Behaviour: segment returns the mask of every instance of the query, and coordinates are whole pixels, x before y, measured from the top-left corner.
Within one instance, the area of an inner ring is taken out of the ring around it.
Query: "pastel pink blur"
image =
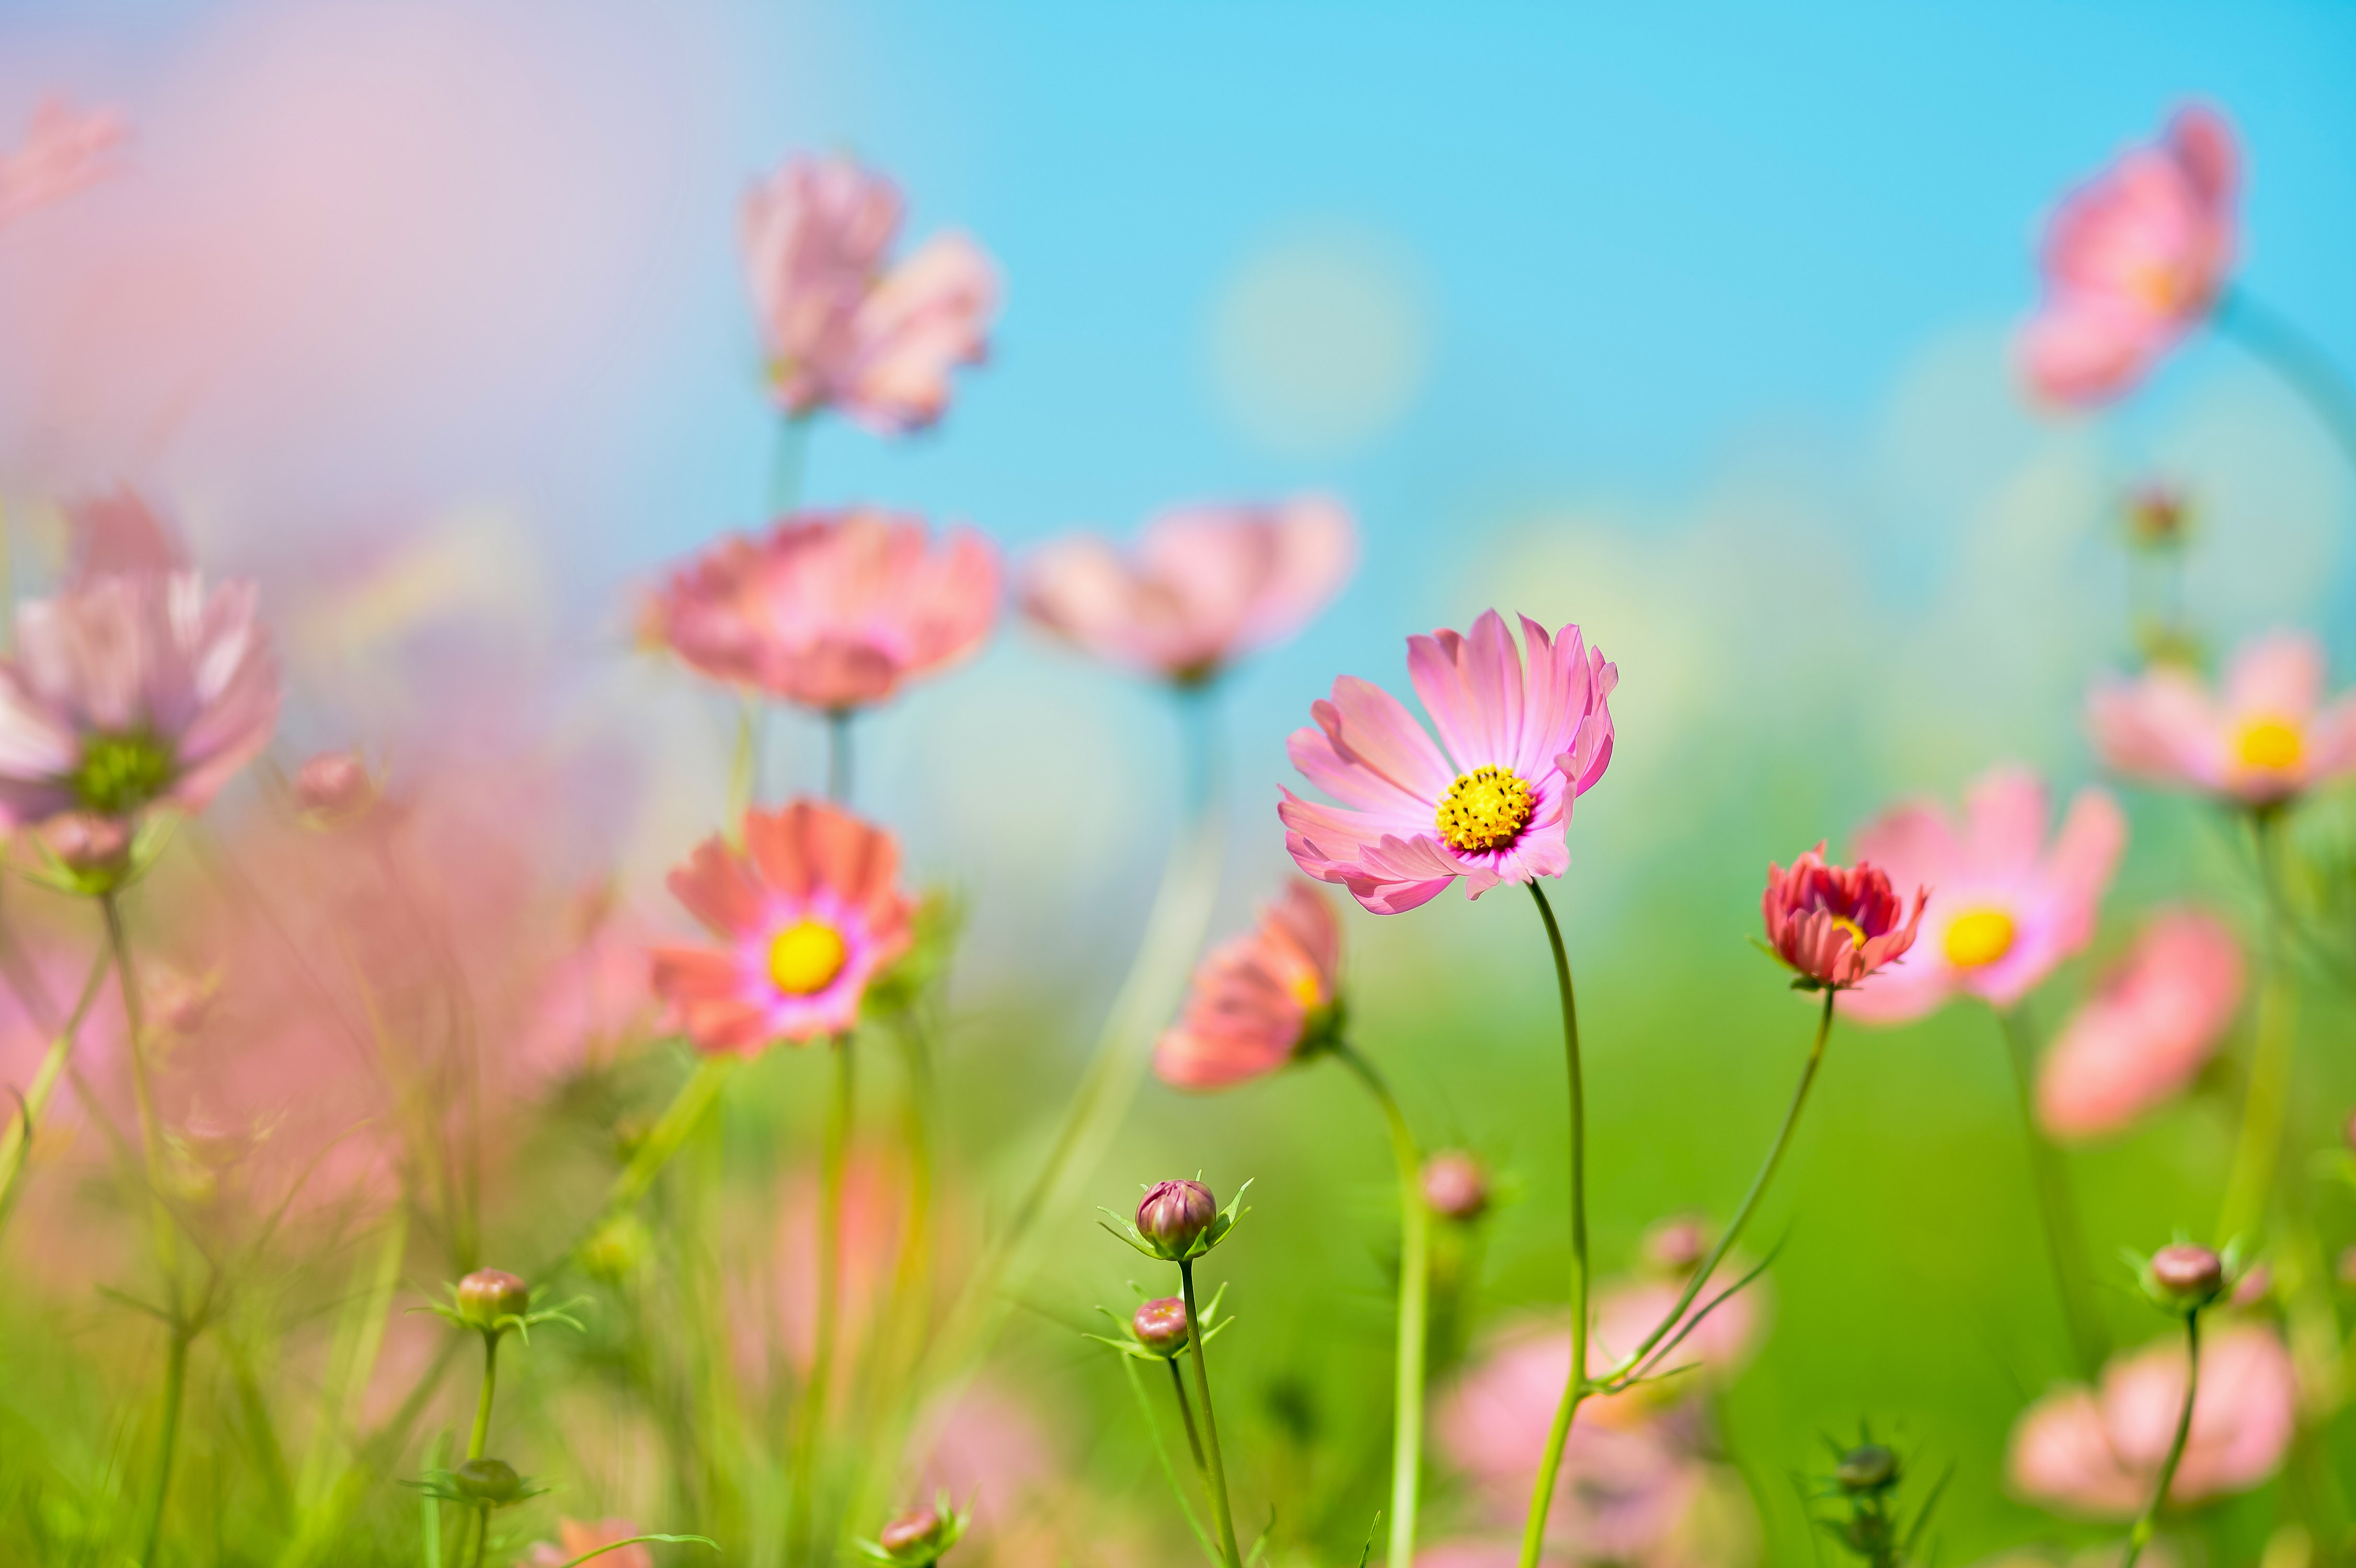
[[[995,269],[979,247],[958,232],[934,235],[894,265],[886,260],[902,221],[904,201],[894,183],[844,156],[788,158],[744,197],[740,227],[744,264],[768,357],[770,389],[780,408],[798,418],[829,407],[881,433],[899,433],[931,424],[947,409],[952,368],[983,360],[1001,292]]]
[[[917,517],[867,508],[788,516],[759,536],[726,536],[675,572],[648,603],[646,631],[701,673],[811,709],[837,713],[883,702],[913,678],[936,673],[977,651],[995,624],[1001,571],[995,547],[972,529],[953,527],[936,539]]]
[[[1852,988],[1878,971],[1902,959],[1912,947],[1928,898],[1927,890],[1918,888],[1910,909],[1893,890],[1890,878],[1879,868],[1861,859],[1854,868],[1828,864],[1821,844],[1798,857],[1788,869],[1771,862],[1761,905],[1769,944],[1782,962],[1820,987]]]
[[[1315,1024],[1331,1014],[1336,994],[1340,943],[1339,926],[1329,901],[1313,884],[1295,880],[1265,910],[1255,928],[1216,948],[1197,969],[1182,1017],[1157,1042],[1153,1067],[1164,1083],[1188,1089],[1223,1088],[1275,1072],[1292,1061]]]
[[[1478,618],[1469,637],[1450,630],[1408,638],[1409,679],[1441,740],[1438,745],[1398,699],[1367,681],[1344,675],[1312,709],[1315,726],[1292,732],[1287,752],[1309,782],[1343,803],[1333,806],[1284,793],[1278,813],[1287,830],[1287,848],[1303,873],[1343,885],[1373,913],[1400,913],[1428,901],[1461,876],[1473,899],[1500,882],[1561,875],[1569,867],[1567,830],[1575,800],[1601,781],[1611,761],[1613,730],[1607,699],[1617,684],[1617,667],[1585,645],[1577,624],[1551,635],[1526,616],[1520,617],[1525,646],[1518,649],[1502,617],[1493,609]],[[1440,818],[1444,800],[1459,799],[1482,769],[1493,769],[1521,796],[1514,813],[1497,814],[1494,789],[1488,797],[1494,838],[1445,837]]]
[[[1888,812],[1858,836],[1858,854],[1885,868],[1896,882],[1925,884],[1938,891],[1908,964],[1860,986],[1846,1004],[1848,1016],[1869,1022],[1892,1023],[1923,1017],[1960,993],[2008,1008],[2092,939],[2101,900],[2125,848],[2125,816],[2107,792],[2093,787],[2080,792],[2050,844],[2046,837],[2051,810],[2046,784],[2024,767],[1994,767],[1969,784],[1960,819],[1933,800],[1906,803]]]
[[[2045,297],[2020,334],[2020,367],[2033,391],[2054,403],[2082,406],[2103,402],[2132,389],[2167,351],[2212,311],[2234,259],[2239,155],[2231,128],[2216,112],[2193,104],[2176,112],[2157,144],[2131,147],[2099,176],[2065,197],[2047,229],[2041,256]]]
[[[2078,1386],[2058,1392],[2029,1406],[2012,1429],[2007,1471],[2016,1490],[2040,1503],[2092,1517],[2127,1518],[2147,1503],[2171,1442],[2185,1389],[2185,1347],[2174,1336],[2106,1366],[2099,1394]],[[2263,1481],[2279,1466],[2292,1436],[2297,1392],[2289,1354],[2271,1328],[2237,1323],[2204,1337],[2190,1434],[2169,1497],[2179,1505],[2246,1489]]]
[[[2273,633],[2250,641],[2237,650],[2220,694],[2191,673],[2171,667],[2156,667],[2131,679],[2108,678],[2096,686],[2090,698],[2089,724],[2094,745],[2106,765],[2129,777],[2216,795],[2253,806],[2269,806],[2356,771],[2356,693],[2325,703],[2326,657],[2319,641],[2304,634]]]
[[[2239,1007],[2244,982],[2244,959],[2233,935],[2217,918],[2196,909],[2175,908],[2156,914],[2054,1040],[2040,1067],[2036,1095],[2040,1123],[2057,1136],[2082,1138],[2116,1130],[2182,1091],[2218,1051]]]
[[[647,1533],[628,1520],[612,1519],[585,1522],[560,1518],[557,1543],[538,1542],[518,1568],[559,1568],[593,1551]],[[652,1553],[646,1544],[633,1544],[608,1551],[592,1560],[604,1568],[653,1568]]]
[[[113,170],[112,155],[127,135],[122,120],[105,111],[77,112],[61,99],[42,100],[34,112],[25,139],[16,149],[0,154],[0,229],[34,211],[69,197],[105,178]]]
[[[1032,555],[1023,576],[1022,604],[1032,620],[1095,657],[1132,671],[1190,685],[1207,679],[1237,657],[1279,642],[1297,632],[1336,595],[1355,563],[1355,534],[1347,510],[1329,497],[1310,496],[1273,504],[1188,507],[1163,512],[1148,522],[1134,547],[1125,551],[1098,536],[1080,535],[1045,546]]]

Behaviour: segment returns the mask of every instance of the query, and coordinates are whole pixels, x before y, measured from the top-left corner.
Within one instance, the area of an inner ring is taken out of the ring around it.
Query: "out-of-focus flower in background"
[[[37,104],[22,143],[0,155],[0,229],[35,210],[70,196],[105,177],[114,168],[113,155],[126,138],[126,129],[120,117],[104,111],[78,112],[62,99],[49,98]]]
[[[1023,572],[1022,603],[1032,620],[1093,656],[1133,672],[1191,686],[1212,678],[1235,659],[1294,635],[1338,592],[1355,561],[1355,534],[1347,510],[1328,496],[1307,496],[1275,504],[1185,507],[1161,513],[1147,523],[1134,547],[1125,552],[1097,535],[1077,535],[1034,551]]]
[[[1912,951],[1928,899],[1927,890],[1918,887],[1910,904],[1894,891],[1890,877],[1880,868],[1861,860],[1854,868],[1827,864],[1823,843],[1797,857],[1788,869],[1771,862],[1761,908],[1770,946],[1782,962],[1817,987],[1847,990]]]
[[[2252,807],[2269,806],[2356,771],[2356,693],[2325,703],[2326,659],[2320,642],[2304,634],[2275,633],[2253,640],[2237,650],[2220,694],[2191,674],[2172,667],[2153,667],[2129,681],[2112,677],[2096,684],[2089,699],[2089,724],[2094,745],[2106,765],[2129,777],[2221,796]]]
[[[560,1517],[557,1542],[537,1542],[517,1568],[562,1568],[583,1555],[648,1532],[628,1520],[610,1519],[584,1522]],[[651,1550],[643,1543],[617,1547],[592,1559],[605,1568],[654,1568]]]
[[[2072,406],[2100,403],[2131,389],[2169,349],[2213,309],[2234,258],[2239,155],[2231,129],[2215,111],[2194,104],[2176,112],[2158,143],[2131,148],[2099,176],[2066,197],[2047,229],[2040,258],[2046,294],[2019,337],[2020,365],[2033,390],[2047,400]]]
[[[2220,920],[2196,908],[2172,908],[2154,915],[2054,1040],[2041,1066],[2036,1086],[2040,1124],[2056,1136],[2083,1138],[2115,1130],[2185,1088],[2219,1048],[2241,1002],[2244,966],[2238,943]]]
[[[1200,1089],[1226,1087],[1279,1070],[1302,1053],[1316,1049],[1338,1023],[1336,1006],[1341,933],[1331,903],[1315,885],[1295,880],[1263,912],[1256,927],[1217,947],[1198,967],[1183,1013],[1158,1041],[1153,1059],[1157,1075],[1175,1087]]]

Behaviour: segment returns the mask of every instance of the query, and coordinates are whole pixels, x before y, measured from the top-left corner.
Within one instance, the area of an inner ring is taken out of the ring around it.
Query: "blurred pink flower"
[[[831,407],[880,433],[897,433],[931,424],[947,407],[951,368],[986,357],[988,330],[998,305],[999,280],[988,257],[970,240],[953,231],[936,235],[892,267],[885,258],[901,225],[903,198],[891,180],[839,156],[789,158],[745,195],[740,244],[766,351],[773,395],[783,409],[797,417]]]
[[[102,577],[164,574],[188,570],[193,563],[177,531],[136,492],[124,485],[111,491],[91,495],[68,503],[64,508],[72,541],[73,560],[68,581],[70,587],[82,587]]]
[[[1881,869],[1862,859],[1853,868],[1827,864],[1823,843],[1797,857],[1788,870],[1772,862],[1761,905],[1769,944],[1780,960],[1818,987],[1844,989],[1855,987],[1884,965],[1899,962],[1912,950],[1927,901],[1929,890],[1918,887],[1911,909],[1892,890],[1891,880]]]
[[[518,1568],[559,1568],[600,1547],[646,1533],[639,1526],[624,1519],[608,1519],[586,1523],[562,1517],[558,1523],[558,1542],[537,1542],[529,1554],[519,1562]],[[610,1551],[592,1560],[600,1568],[653,1568],[652,1552],[646,1544],[635,1544]]]
[[[2046,234],[2041,260],[2046,296],[2020,335],[2021,368],[2034,391],[2050,400],[2069,405],[2096,404],[2128,391],[2169,347],[2208,315],[2221,293],[2235,251],[2238,155],[2231,129],[2217,112],[2195,104],[2177,112],[2158,144],[2133,147],[2094,180],[2069,194],[2056,212]]]
[[[1398,699],[1368,682],[1344,675],[1312,710],[1317,727],[1295,731],[1287,746],[1292,762],[1310,782],[1345,804],[1335,807],[1285,793],[1279,809],[1293,859],[1312,878],[1344,884],[1369,912],[1387,914],[1416,909],[1462,876],[1472,898],[1505,880],[1527,882],[1568,869],[1567,829],[1575,799],[1600,781],[1612,760],[1612,727],[1608,703],[1618,672],[1569,624],[1552,638],[1536,622],[1521,617],[1527,660],[1494,609],[1479,617],[1469,638],[1449,630],[1408,638],[1410,680],[1447,749],[1445,754]]]
[[[2007,1471],[2017,1491],[2040,1502],[2094,1517],[2125,1518],[2147,1502],[2173,1436],[2185,1387],[2185,1351],[2180,1338],[2172,1337],[2106,1366],[2099,1394],[2073,1385],[2035,1403],[2016,1422],[2009,1443]],[[2245,1489],[2264,1480],[2280,1464],[2293,1432],[2297,1392],[2290,1356],[2273,1330],[2247,1323],[2221,1328],[2203,1339],[2191,1431],[2169,1497],[2179,1504]]]
[[[1686,1336],[1664,1355],[1655,1346],[1654,1371],[1692,1367],[1658,1383],[1640,1384],[1620,1399],[1602,1402],[1598,1418],[1622,1424],[1635,1408],[1678,1399],[1698,1385],[1727,1381],[1746,1360],[1765,1322],[1764,1280],[1754,1280],[1703,1314],[1703,1309],[1741,1278],[1751,1265],[1730,1258],[1659,1343],[1665,1346],[1683,1328]],[[1628,1281],[1599,1293],[1590,1353],[1591,1369],[1611,1369],[1633,1353],[1676,1304],[1687,1280],[1674,1277]]]
[[[648,604],[647,631],[699,672],[812,709],[842,711],[884,701],[909,678],[932,673],[971,654],[986,639],[996,619],[1001,573],[996,550],[970,528],[950,528],[936,541],[919,518],[867,508],[788,516],[761,536],[727,536],[677,571]]]
[[[892,835],[830,805],[800,800],[776,813],[746,812],[742,852],[715,834],[668,879],[672,893],[725,945],[719,950],[669,946],[654,950],[654,984],[701,1050],[751,1054],[779,1040],[800,1043],[853,1028],[867,984],[910,944],[913,901],[895,887],[899,850]]]
[[[2107,766],[2130,776],[2223,796],[2251,806],[2267,806],[2356,771],[2356,693],[2324,704],[2325,658],[2320,644],[2304,634],[2275,633],[2243,645],[2229,668],[2222,699],[2195,676],[2169,666],[2151,668],[2132,680],[2106,679],[2094,687],[2088,715],[2094,745]]]
[[[2085,1137],[2118,1128],[2183,1089],[2217,1051],[2240,1003],[2244,969],[2237,943],[2220,920],[2197,910],[2179,907],[2156,914],[2056,1039],[2041,1064],[2037,1088],[2039,1120],[2057,1136]]]
[[[2026,769],[2000,765],[1972,782],[1960,821],[1935,802],[1910,802],[1886,813],[1857,837],[1859,856],[1881,866],[1901,884],[1919,882],[1936,890],[1919,943],[1907,964],[1858,987],[1846,1010],[1861,1020],[1890,1023],[1922,1017],[1959,992],[1979,997],[2002,1008],[2010,1007],[2093,937],[2098,904],[2125,848],[2126,819],[2114,799],[2099,787],[2081,791],[2049,846],[2045,837],[2051,805],[2045,784]]]
[[[1161,1037],[1154,1052],[1154,1070],[1163,1081],[1180,1088],[1224,1088],[1281,1069],[1306,1045],[1315,1046],[1333,1019],[1341,934],[1330,901],[1314,884],[1296,880],[1265,911],[1255,929],[1215,948],[1198,968],[1182,1018]]]
[[[649,944],[646,924],[630,910],[614,908],[608,891],[599,888],[573,898],[563,923],[573,939],[570,947],[547,965],[515,1040],[519,1063],[545,1081],[558,1081],[586,1070],[607,1066],[651,1033],[659,1008],[648,992],[647,954]]]
[[[1023,606],[1033,620],[1096,657],[1134,671],[1192,685],[1210,678],[1236,657],[1282,640],[1301,629],[1339,590],[1354,565],[1356,541],[1349,515],[1339,502],[1312,495],[1277,504],[1183,507],[1149,520],[1133,549],[1124,553],[1101,538],[1083,534],[1045,546],[1033,554],[1023,574]]]
[[[45,99],[36,108],[25,140],[16,150],[0,154],[0,229],[35,210],[80,190],[104,177],[112,168],[111,155],[127,135],[120,118],[105,111],[77,112],[60,99]]]
[[[973,1499],[975,1528],[984,1535],[1022,1520],[1054,1487],[1064,1467],[1047,1425],[1033,1408],[1009,1387],[983,1378],[931,1407],[920,1421],[911,1452],[924,1456],[907,1496],[927,1496],[943,1489],[960,1503]]]

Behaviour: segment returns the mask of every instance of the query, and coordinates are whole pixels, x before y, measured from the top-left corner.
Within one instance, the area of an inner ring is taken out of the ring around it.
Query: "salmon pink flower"
[[[1813,988],[1847,989],[1911,950],[1928,899],[1928,889],[1918,888],[1910,911],[1880,868],[1861,860],[1854,869],[1826,863],[1823,843],[1796,858],[1788,870],[1772,862],[1762,907],[1770,947]]]
[[[60,100],[48,99],[36,108],[25,142],[13,152],[0,153],[0,229],[30,212],[81,190],[104,177],[112,169],[111,155],[123,140],[126,132],[119,117],[105,112],[79,112]]]
[[[2167,350],[2208,315],[2221,293],[2235,251],[2238,155],[2231,128],[2216,112],[2195,104],[2176,113],[2158,144],[2133,147],[2101,175],[2066,197],[2048,228],[2041,257],[2046,296],[2020,336],[2020,360],[2033,390],[2054,402],[2083,406],[2105,401],[2132,389]]]
[[[1617,681],[1617,667],[1585,646],[1578,625],[1567,625],[1551,638],[1536,622],[1521,617],[1527,660],[1494,609],[1479,617],[1469,638],[1449,629],[1408,639],[1409,678],[1447,749],[1444,752],[1397,699],[1371,683],[1344,675],[1312,709],[1317,727],[1295,731],[1288,754],[1309,781],[1344,804],[1335,806],[1301,799],[1287,790],[1279,809],[1294,861],[1312,878],[1344,884],[1364,907],[1376,913],[1399,913],[1426,902],[1462,875],[1472,898],[1503,881],[1530,882],[1568,869],[1567,828],[1575,799],[1600,781],[1610,763],[1613,731],[1607,700]]]
[[[2224,797],[2254,808],[2270,807],[2356,770],[2356,693],[2324,704],[2325,656],[2318,641],[2305,635],[2276,633],[2248,642],[2236,653],[2220,696],[2190,673],[2169,667],[2154,667],[2130,681],[2108,680],[2097,686],[2090,698],[2089,719],[2094,746],[2107,766],[2129,776]]]
[[[2233,935],[2217,918],[2196,910],[2180,907],[2158,913],[2055,1040],[2042,1064],[2036,1089],[2040,1121],[2052,1135],[2083,1138],[2116,1129],[2184,1089],[2217,1051],[2239,1006],[2244,979],[2242,955]]]
[[[1211,678],[1236,657],[1282,640],[1301,629],[1339,590],[1354,565],[1356,542],[1348,512],[1331,498],[1312,496],[1271,505],[1189,507],[1164,512],[1147,523],[1134,549],[1125,553],[1096,536],[1079,536],[1050,545],[1034,553],[1023,576],[1023,607],[1034,621],[1092,656],[1128,669],[1192,686]]]
[[[2026,769],[2006,766],[1990,770],[1971,784],[1960,823],[1934,802],[1909,803],[1887,813],[1858,836],[1858,851],[1902,883],[1920,881],[1940,891],[1910,963],[1859,987],[1847,1008],[1852,1018],[1891,1024],[1924,1016],[1960,992],[2008,1008],[2092,939],[2100,899],[2125,849],[2125,816],[2107,792],[2092,787],[2078,794],[2050,847],[2044,838],[2051,808],[2046,785]]]
[[[1257,927],[1214,950],[1198,969],[1183,1016],[1157,1042],[1154,1070],[1168,1083],[1183,1088],[1222,1088],[1269,1073],[1321,1048],[1333,1038],[1340,1020],[1336,985],[1341,934],[1332,907],[1313,884],[1295,881],[1263,912]]]
[[[2015,1489],[2039,1502],[2096,1518],[2125,1518],[2136,1512],[2150,1498],[2182,1407],[2187,1355],[2181,1339],[2173,1337],[2106,1366],[2098,1393],[2079,1386],[2064,1389],[2036,1403],[2017,1421],[2008,1445],[2008,1472]],[[2190,1437],[2168,1496],[2179,1505],[2246,1489],[2265,1479],[2280,1465],[2292,1435],[2298,1392],[2290,1357],[2273,1329],[2237,1323],[2203,1339]]]
[[[935,672],[971,654],[986,638],[995,620],[1001,572],[995,549],[982,536],[961,527],[932,539],[921,519],[871,508],[789,516],[758,537],[728,536],[678,571],[648,603],[648,632],[702,675],[743,684],[807,708],[837,713],[884,701],[907,679]]]
[[[910,946],[913,901],[895,887],[899,848],[890,834],[830,805],[800,800],[778,812],[747,811],[741,853],[714,835],[668,879],[672,893],[724,944],[720,949],[664,947],[654,953],[654,985],[695,1043],[704,1051],[751,1054],[779,1040],[799,1043],[852,1029],[870,980]]]
[[[894,184],[844,156],[788,159],[744,198],[741,240],[744,267],[767,352],[772,396],[787,413],[799,418],[830,406],[882,434],[899,433],[933,423],[947,407],[951,368],[985,358],[989,325],[997,309],[1000,284],[991,261],[970,240],[954,232],[936,235],[894,266],[885,259],[900,227],[904,202]]]

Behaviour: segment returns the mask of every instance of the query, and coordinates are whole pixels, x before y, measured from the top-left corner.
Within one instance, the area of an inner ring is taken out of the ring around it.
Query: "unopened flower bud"
[[[329,752],[314,756],[302,764],[292,782],[295,798],[304,811],[320,818],[339,819],[354,816],[373,801],[376,786],[358,755],[348,752]]]
[[[2131,543],[2146,549],[2165,549],[2181,546],[2190,536],[2193,511],[2183,493],[2164,485],[2150,485],[2130,496],[2126,509],[2127,534]]]
[[[1175,1296],[1147,1301],[1138,1308],[1132,1318],[1132,1330],[1139,1342],[1146,1348],[1166,1356],[1174,1356],[1187,1345],[1189,1335],[1189,1323],[1183,1300]]]
[[[937,1510],[932,1508],[920,1508],[894,1518],[886,1524],[879,1534],[878,1542],[895,1562],[911,1564],[927,1564],[937,1560],[944,1550],[945,1521]]]
[[[1182,1179],[1159,1181],[1149,1189],[1135,1213],[1136,1230],[1166,1258],[1177,1259],[1187,1255],[1194,1245],[1210,1228],[1217,1216],[1217,1204],[1210,1189],[1200,1182]]]
[[[1896,1483],[1899,1472],[1899,1459],[1892,1450],[1879,1444],[1867,1443],[1851,1449],[1842,1455],[1836,1467],[1835,1480],[1843,1491],[1852,1496],[1882,1490]]]
[[[1703,1221],[1694,1217],[1687,1216],[1663,1221],[1648,1232],[1643,1244],[1646,1259],[1662,1271],[1675,1275],[1686,1275],[1697,1267],[1708,1252],[1709,1233]]]
[[[42,827],[42,837],[48,849],[66,868],[80,874],[116,869],[126,861],[132,840],[131,827],[122,818],[88,812],[77,812],[57,817]]]
[[[454,1486],[461,1494],[476,1501],[497,1506],[515,1500],[522,1490],[522,1481],[517,1471],[503,1460],[487,1457],[466,1460],[452,1472]]]
[[[500,1319],[510,1317],[522,1317],[529,1310],[530,1291],[524,1282],[513,1275],[494,1269],[481,1269],[466,1275],[457,1285],[457,1301],[460,1316],[467,1325],[487,1332],[496,1332]]]
[[[2204,1306],[2217,1296],[2223,1285],[2223,1268],[2219,1255],[2206,1248],[2188,1243],[2177,1243],[2159,1249],[2150,1260],[2149,1275],[2159,1295],[2171,1305],[2187,1307]]]
[[[1476,1158],[1462,1150],[1445,1150],[1431,1155],[1422,1166],[1421,1181],[1425,1201],[1434,1213],[1450,1220],[1467,1221],[1476,1218],[1487,1209],[1490,1195],[1485,1174]]]

